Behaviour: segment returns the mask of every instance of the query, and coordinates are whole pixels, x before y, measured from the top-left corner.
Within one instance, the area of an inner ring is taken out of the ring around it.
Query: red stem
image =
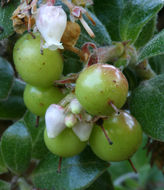
[[[114,144],[113,143],[110,139],[103,126],[102,124],[101,126],[100,126],[104,134],[110,145]]]
[[[47,3],[51,5],[54,5],[55,4],[55,0],[47,0]]]
[[[132,159],[128,159],[129,162],[131,166],[135,173],[138,173],[132,161],[130,160]]]
[[[60,157],[59,160],[58,168],[57,173],[61,173],[61,169],[62,161],[62,157]]]

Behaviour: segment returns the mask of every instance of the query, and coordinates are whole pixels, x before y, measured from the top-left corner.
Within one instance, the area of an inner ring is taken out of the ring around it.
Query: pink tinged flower
[[[62,43],[60,42],[63,34],[65,30],[67,23],[67,16],[61,6],[54,6],[48,3],[48,4],[43,5],[38,9],[36,17],[36,25],[44,40],[45,40],[45,45],[44,43],[43,48],[49,48],[50,50],[63,49]]]
[[[76,124],[72,129],[73,131],[76,135],[81,141],[87,141],[89,138],[92,131],[93,125],[85,122],[80,122]]]
[[[53,104],[49,106],[46,112],[45,116],[45,120],[47,132],[48,137],[50,138],[54,138],[60,134],[66,127],[64,120],[65,118],[64,110],[61,106],[54,104]]]

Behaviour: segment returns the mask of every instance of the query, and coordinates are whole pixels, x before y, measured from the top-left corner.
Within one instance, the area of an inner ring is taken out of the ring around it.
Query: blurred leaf
[[[164,126],[163,128],[164,122],[164,116],[163,118],[164,112],[164,75],[159,75],[150,80],[146,81],[139,85],[139,87],[134,90],[131,95],[130,102],[130,110],[131,112],[136,118],[140,123],[145,133],[155,139],[157,139],[161,141],[164,141]]]
[[[159,55],[164,54],[164,30],[163,30],[155,36],[151,41],[149,41],[141,51],[139,55],[139,60],[140,62],[145,59],[147,59],[151,57]]]
[[[104,0],[102,1],[98,0],[94,0],[94,11],[96,14],[96,15],[102,22],[106,27],[112,39],[112,40],[116,41],[120,41],[121,40],[119,32],[119,22],[121,13],[124,6],[124,0]]]
[[[24,104],[23,97],[23,93],[25,85],[20,81],[16,79],[14,82],[14,84],[11,92],[10,95],[7,100],[3,101],[0,101],[0,119],[10,120],[14,119],[18,119],[18,118],[22,117],[26,109],[25,105]]]
[[[6,166],[5,165],[2,155],[1,150],[0,148],[0,174],[5,173],[8,171]]]
[[[155,0],[157,1],[149,0],[144,0],[140,1],[136,0],[127,0],[120,17],[120,25],[119,29],[121,38],[123,41],[127,40],[131,40],[131,42],[135,42],[138,37],[141,31],[145,24],[151,20],[159,11],[163,6],[164,5],[164,1],[162,0]]]
[[[12,23],[11,17],[13,12],[17,7],[20,3],[20,1],[16,0],[11,0],[10,3],[9,3],[3,7],[0,7],[0,26],[1,30],[0,35],[0,40],[1,40],[10,36],[14,33]]]
[[[1,143],[1,149],[3,158],[5,163],[9,169],[13,172],[17,174],[20,174],[24,172],[28,167],[30,162],[31,156],[31,138],[25,126],[24,125],[23,121],[18,121],[11,126],[3,133]]]
[[[48,152],[48,150],[45,145],[43,135],[45,127],[45,120],[44,122],[43,118],[40,118],[39,124],[36,128],[36,124],[37,116],[36,116],[28,111],[25,115],[23,119],[24,119],[25,125],[27,129],[31,136],[32,142],[32,158],[39,159],[43,158]]]
[[[153,17],[143,28],[140,34],[139,35],[139,36],[134,45],[136,45],[134,46],[138,49],[142,47],[147,43],[149,42],[149,41],[153,36],[156,28],[157,20],[157,15]]]
[[[1,180],[0,181],[0,190],[10,190],[11,188],[10,189],[10,184],[8,182]]]
[[[19,178],[18,181],[19,189],[22,190],[32,190],[32,186],[27,183],[24,178]]]
[[[83,66],[83,64],[80,60],[80,59],[76,54],[69,51],[64,51],[63,53],[64,63],[64,67],[63,74],[66,75],[70,73],[76,73],[82,70]]]
[[[14,72],[11,65],[8,62],[8,61],[0,57],[0,101],[1,101],[7,98],[11,90],[13,84],[14,78]]]
[[[90,187],[85,190],[101,190],[99,189],[106,190],[114,190],[114,188],[112,182],[111,177],[109,173],[109,171],[108,173],[107,171],[103,173]]]
[[[111,39],[105,27],[97,17],[92,13],[88,11],[90,15],[96,24],[97,25],[93,25],[91,21],[85,16],[84,17],[84,18],[90,27],[93,31],[95,35],[95,38],[91,38],[82,25],[80,23],[81,27],[81,33],[76,45],[76,46],[80,48],[83,44],[87,42],[91,42],[95,43],[98,47],[101,46],[110,45],[111,43]]]
[[[34,171],[32,175],[32,180],[35,186],[38,188],[49,190],[55,189],[70,190],[82,190],[86,188],[98,178],[106,169],[109,165],[109,164],[99,159],[93,154],[89,148],[86,149],[86,150],[79,155],[71,158],[63,158],[61,169],[61,173],[57,173],[58,163],[59,157],[55,156],[51,154],[47,155],[45,159],[42,160]]]

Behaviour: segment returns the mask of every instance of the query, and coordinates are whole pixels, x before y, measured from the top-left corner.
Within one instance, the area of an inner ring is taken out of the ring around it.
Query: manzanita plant
[[[102,189],[106,190],[145,189],[148,182],[154,189],[158,186],[150,183],[150,176],[141,181],[141,175],[149,175],[155,172],[158,177],[163,180],[160,170],[164,173],[164,88],[163,62],[164,46],[164,32],[157,29],[158,12],[164,7],[164,0],[145,0],[141,1],[131,0],[49,0],[1,0],[0,15],[0,121],[1,130],[0,151],[0,190],[96,190]],[[151,168],[155,162],[158,167]],[[151,151],[151,157],[145,155]]]

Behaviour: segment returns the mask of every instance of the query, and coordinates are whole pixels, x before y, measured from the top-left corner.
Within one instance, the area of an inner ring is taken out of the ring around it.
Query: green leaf
[[[142,60],[147,59],[151,57],[159,55],[164,54],[164,30],[161,31],[161,32],[156,35],[153,39],[146,44],[146,45],[142,50],[139,55],[139,61],[144,61]]]
[[[120,41],[121,40],[119,32],[119,22],[121,13],[124,6],[124,0],[104,0],[102,1],[98,0],[94,0],[94,11],[96,14],[96,15],[106,27],[112,39],[112,40],[116,41]]]
[[[40,162],[40,163],[34,171],[32,175],[32,180],[35,186],[38,188],[49,190],[55,189],[70,190],[82,190],[86,188],[96,180],[106,169],[109,165],[109,164],[97,158],[88,147],[86,150],[79,155],[71,158],[63,158],[61,169],[61,173],[57,173],[57,172],[59,157],[55,156],[51,154],[47,155],[45,159]]]
[[[70,73],[77,73],[82,70],[83,66],[83,64],[80,60],[80,59],[76,54],[69,51],[64,51],[63,54],[64,61],[64,65],[63,74],[66,75]]]
[[[108,173],[107,171],[103,173],[90,187],[85,190],[101,190],[99,189],[106,190],[114,190],[114,188],[112,182],[111,177],[109,173],[109,171]]]
[[[1,101],[7,98],[11,90],[13,84],[14,78],[14,72],[11,66],[8,62],[8,61],[0,57],[0,101]]]
[[[16,79],[14,82],[12,90],[8,99],[4,101],[0,101],[0,119],[10,120],[14,119],[18,119],[18,118],[22,117],[26,109],[23,100],[23,93],[25,85],[20,81]]]
[[[141,31],[145,24],[151,20],[159,11],[163,6],[164,5],[164,1],[162,0],[140,0],[142,1],[136,0],[127,0],[122,12],[120,19],[120,25],[119,29],[121,38],[123,41],[126,40],[131,40],[131,42],[135,42],[139,35]]]
[[[14,30],[13,29],[11,17],[13,12],[17,7],[19,5],[20,1],[16,0],[11,0],[10,3],[9,3],[3,7],[0,7],[0,26],[2,29],[2,31],[0,33],[0,40],[1,40],[10,36],[14,33]]]
[[[150,64],[152,69],[158,74],[160,74],[164,73],[164,63],[163,65],[164,61],[164,55],[159,55],[161,56],[156,56],[149,59],[149,64]]]
[[[10,189],[10,184],[8,182],[1,180],[0,181],[0,190],[10,190],[11,188]]]
[[[134,46],[138,49],[142,47],[147,43],[148,43],[151,38],[153,37],[156,27],[157,21],[156,23],[157,19],[157,15],[151,19],[143,28],[139,36],[134,45],[136,45]]]
[[[32,142],[32,158],[38,159],[42,159],[48,152],[48,150],[45,145],[43,136],[45,127],[45,120],[44,122],[43,118],[40,118],[39,124],[36,128],[36,124],[37,116],[36,116],[28,111],[25,115],[23,119],[24,119],[25,125],[27,129],[31,136]]]
[[[3,159],[1,151],[1,148],[0,151],[0,174],[5,173],[8,171]]]
[[[162,141],[164,141],[164,116],[163,118],[164,112],[164,75],[158,75],[152,79],[144,82],[136,89],[135,89],[131,95],[130,102],[130,110],[131,112],[136,118],[140,123],[145,133],[155,139]]]
[[[97,25],[93,25],[91,21],[85,16],[84,17],[84,18],[90,27],[93,31],[95,35],[95,38],[91,38],[82,25],[80,23],[81,27],[81,33],[76,45],[76,46],[80,48],[83,44],[87,42],[91,42],[95,43],[98,47],[101,46],[110,45],[111,43],[111,39],[105,27],[97,17],[92,13],[88,11],[88,12],[96,24]]]
[[[11,126],[4,132],[2,136],[1,145],[2,155],[5,163],[9,169],[13,172],[17,174],[22,174],[28,167],[30,162],[31,156],[31,138],[29,133],[24,125],[23,121],[18,121]]]

